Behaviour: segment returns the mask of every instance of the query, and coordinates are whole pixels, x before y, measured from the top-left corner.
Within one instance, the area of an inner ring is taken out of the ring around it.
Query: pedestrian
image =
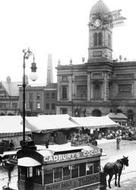
[[[120,145],[121,139],[119,136],[117,136],[116,141],[116,147],[118,151],[120,149]]]
[[[15,146],[13,140],[11,139],[9,146],[10,146],[10,150],[13,150]]]
[[[46,139],[45,142],[46,149],[47,148],[49,147],[49,139]]]

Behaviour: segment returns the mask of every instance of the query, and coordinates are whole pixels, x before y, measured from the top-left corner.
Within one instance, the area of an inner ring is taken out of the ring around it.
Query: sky
[[[37,83],[46,83],[47,75],[47,66],[48,54],[52,54],[54,82],[56,82],[56,67],[60,58],[61,64],[69,64],[70,59],[72,59],[74,64],[78,64],[82,63],[82,57],[85,57],[86,62],[88,58],[88,45],[89,33],[88,28],[89,16],[91,8],[98,0],[0,0],[0,71],[0,81],[5,81],[8,75],[11,77],[11,81],[22,81],[23,65],[23,54],[22,50],[25,49],[30,48],[34,54],[38,69],[37,71],[38,77]],[[122,15],[127,18],[122,26],[117,27],[113,29],[113,58],[116,59],[120,55],[128,60],[136,60],[135,46],[136,42],[136,24],[135,20],[136,16],[135,5],[135,0],[102,0],[109,7],[110,11],[122,9]],[[29,75],[32,58],[31,56],[26,62],[26,74]]]

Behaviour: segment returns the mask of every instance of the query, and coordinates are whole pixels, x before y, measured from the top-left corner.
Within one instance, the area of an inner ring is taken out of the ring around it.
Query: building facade
[[[58,84],[57,97],[57,113],[67,113],[74,116],[84,116],[88,115],[99,116],[107,114],[110,112],[121,112],[127,115],[129,121],[132,123],[136,122],[136,62],[128,61],[116,61],[112,59],[112,19],[112,15],[109,14],[110,12],[107,6],[100,0],[92,7],[90,12],[89,21],[89,39],[88,58],[88,62],[76,65],[72,64],[68,65],[64,65],[58,64],[57,69],[57,80]],[[105,15],[109,15],[108,17]]]
[[[46,86],[47,85],[40,85],[42,86],[35,85],[37,86],[27,85],[26,88],[25,94],[26,96],[25,100],[26,104],[26,115],[30,116],[40,114],[56,114],[56,110],[57,94],[57,85],[54,83],[51,84]],[[20,113],[22,113],[23,99],[23,94],[22,87],[20,87],[19,92],[19,103]]]
[[[10,78],[11,77],[7,77],[7,80],[5,81],[1,81],[0,84],[0,115],[15,115],[19,114],[19,88],[20,82],[12,82]]]
[[[26,105],[25,107],[26,115],[31,116],[31,115],[35,115],[43,113],[44,109],[44,86],[35,86],[27,85],[25,89],[25,105]],[[22,87],[20,87],[19,92],[19,103],[20,113],[22,113],[23,107],[23,91]]]

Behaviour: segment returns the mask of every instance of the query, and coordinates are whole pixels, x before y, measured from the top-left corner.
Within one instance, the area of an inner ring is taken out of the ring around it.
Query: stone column
[[[135,81],[136,77],[136,74],[134,74],[134,81],[132,87],[132,94],[135,98],[136,96],[136,79]]]
[[[68,97],[69,101],[72,101],[72,75],[70,75],[69,78],[69,99]]]
[[[91,96],[90,95],[90,73],[88,73],[87,76],[87,101],[90,101]]]
[[[60,89],[61,91],[60,86],[60,76],[58,76],[57,83],[58,83],[57,88],[57,101],[60,101]]]
[[[90,88],[91,94],[90,95],[92,100],[94,98],[93,91],[93,87],[94,85],[92,80],[90,83]]]
[[[108,82],[108,78],[107,73],[104,73],[104,77],[103,90],[103,97],[104,101],[107,101],[108,100],[109,92]]]

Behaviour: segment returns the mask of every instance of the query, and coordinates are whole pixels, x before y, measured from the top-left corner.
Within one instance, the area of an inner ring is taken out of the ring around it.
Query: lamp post
[[[23,52],[23,86],[22,84],[23,90],[23,108],[22,112],[23,111],[22,115],[23,119],[23,139],[22,146],[25,146],[25,120],[26,110],[25,105],[26,103],[25,98],[26,98],[25,96],[26,92],[25,94],[26,86],[26,77],[25,72],[26,64],[26,60],[28,60],[30,56],[33,56],[33,61],[31,65],[31,77],[30,75],[31,80],[35,81],[37,78],[36,72],[37,68],[36,66],[34,54],[33,55],[32,51],[29,50],[31,49],[24,49]]]

